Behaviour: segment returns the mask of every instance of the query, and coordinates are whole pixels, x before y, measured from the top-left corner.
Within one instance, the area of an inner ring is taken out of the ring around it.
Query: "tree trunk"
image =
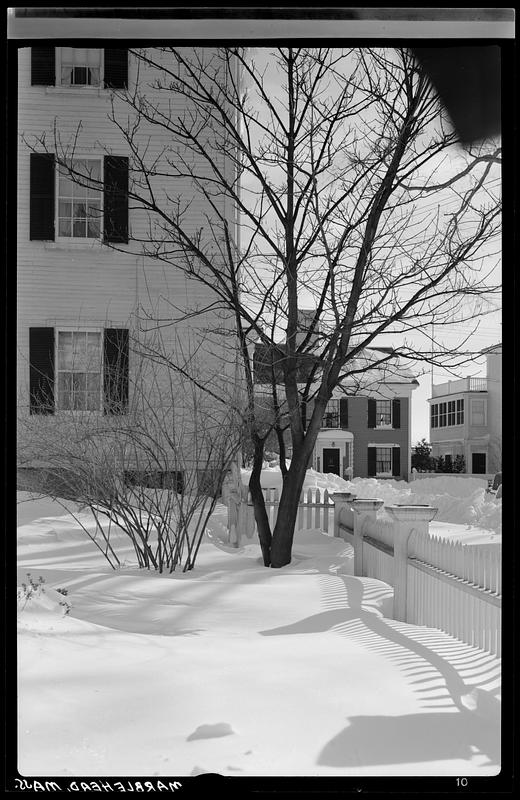
[[[291,553],[299,502],[307,468],[308,456],[306,452],[294,453],[290,468],[284,481],[278,511],[276,523],[272,536],[271,553],[271,567],[279,568],[291,563]]]
[[[271,564],[271,547],[272,537],[270,527],[260,480],[263,463],[264,440],[255,440],[254,445],[254,454],[253,467],[249,482],[249,487],[253,503],[254,513],[264,565],[268,568]]]

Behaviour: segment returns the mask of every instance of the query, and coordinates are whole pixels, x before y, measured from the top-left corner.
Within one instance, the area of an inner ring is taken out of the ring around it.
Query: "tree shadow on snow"
[[[379,655],[396,663],[420,697],[422,706],[431,709],[428,713],[397,716],[351,717],[347,728],[327,744],[319,756],[318,764],[334,766],[422,761],[450,758],[468,758],[476,752],[484,753],[493,765],[500,763],[500,702],[491,694],[480,687],[497,681],[498,659],[431,628],[411,625],[384,618],[378,608],[384,595],[381,582],[352,576],[338,575],[323,577],[326,610],[292,624],[258,632],[265,636],[320,633],[332,630],[374,651]],[[471,683],[466,683],[460,673],[471,673]],[[454,713],[438,712],[441,708],[448,709]]]
[[[487,756],[489,766],[496,766],[498,771],[500,760],[500,732],[498,720],[493,723],[466,710],[460,710],[453,713],[433,712],[395,716],[350,716],[348,726],[325,745],[316,760],[319,765],[338,767],[350,767],[462,759],[469,760],[478,753]]]

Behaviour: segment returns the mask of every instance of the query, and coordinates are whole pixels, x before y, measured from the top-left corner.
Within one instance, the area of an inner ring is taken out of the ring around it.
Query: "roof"
[[[342,383],[345,391],[350,391],[354,387],[368,389],[380,384],[411,384],[418,385],[417,379],[411,371],[403,366],[401,359],[397,356],[378,365],[377,361],[393,353],[393,348],[378,347],[365,349],[355,358],[354,365],[361,371],[355,375],[347,376]],[[254,380],[255,384],[260,385],[270,384],[274,367],[276,383],[283,384],[283,369],[282,364],[287,344],[283,343],[272,346],[257,342],[255,346],[253,358]],[[310,376],[312,369],[321,363],[318,356],[312,353],[299,354],[297,383],[306,383]],[[374,367],[370,366],[370,361],[374,361]]]

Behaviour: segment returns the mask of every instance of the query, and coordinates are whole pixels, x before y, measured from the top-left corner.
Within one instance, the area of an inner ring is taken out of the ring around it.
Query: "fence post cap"
[[[352,507],[355,511],[360,512],[371,510],[376,510],[382,507],[384,503],[383,499],[371,498],[361,498],[357,499],[353,499],[351,502]]]
[[[385,510],[388,511],[391,517],[398,521],[429,521],[433,520],[439,509],[425,504],[397,504],[393,505],[385,506]]]
[[[338,492],[329,493],[329,497],[331,497],[334,502],[341,501],[350,501],[354,500],[357,496],[356,494],[349,491],[340,491]]]

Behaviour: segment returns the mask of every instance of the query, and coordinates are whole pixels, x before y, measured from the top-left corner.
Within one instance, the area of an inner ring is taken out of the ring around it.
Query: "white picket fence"
[[[309,488],[301,493],[295,530],[304,529],[319,529],[327,533],[333,534],[334,516],[334,503],[328,491],[315,488]],[[271,529],[273,529],[276,521],[280,496],[279,488],[264,488],[263,492]],[[250,495],[247,502],[251,503]]]
[[[481,544],[467,545],[435,535],[413,532],[408,543],[406,590],[406,622],[437,628],[464,642],[499,656],[501,652],[501,601],[502,579],[501,575],[502,553],[501,544]],[[337,509],[336,518],[338,530],[334,531],[335,505],[328,491],[311,488],[302,492],[298,509],[296,529],[319,529],[331,535],[339,535],[347,542],[354,543],[354,517],[349,503],[344,503]],[[375,578],[394,586],[394,523],[386,517],[364,520],[362,574],[367,577]],[[263,490],[271,530],[276,522],[280,493],[278,488],[268,488]]]
[[[497,656],[501,656],[501,632],[502,548],[500,543],[466,545],[462,542],[444,539],[440,536],[414,532],[409,538],[406,575],[406,619],[408,623],[437,628],[468,644],[487,651]],[[367,521],[364,527],[362,557],[362,575],[383,581],[395,587],[395,566],[392,539],[392,523],[387,519],[376,518]],[[342,521],[340,516],[339,528],[343,539],[354,544],[354,531]]]

